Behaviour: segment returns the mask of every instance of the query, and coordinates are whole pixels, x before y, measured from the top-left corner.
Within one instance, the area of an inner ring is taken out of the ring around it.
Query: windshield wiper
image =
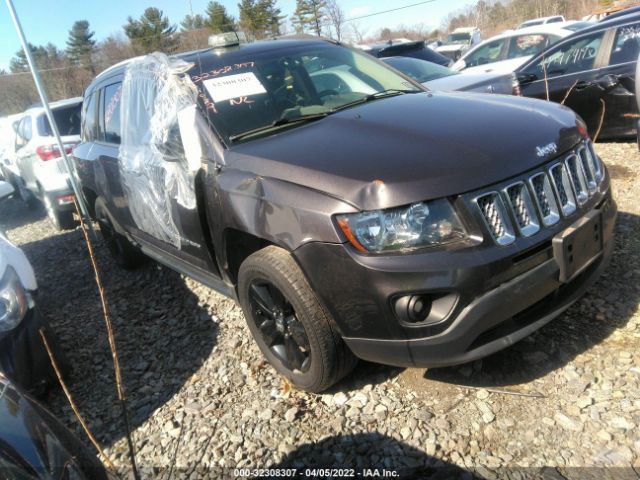
[[[264,132],[272,129],[291,124],[310,121],[326,117],[331,111],[327,111],[325,112],[316,113],[291,117],[284,117],[274,121],[266,125],[249,130],[229,137],[229,140],[232,142]]]
[[[369,102],[375,100],[388,97],[393,96],[412,93],[420,93],[424,90],[413,90],[391,89],[387,89],[382,91],[367,95],[361,98],[333,108],[332,107],[331,112],[334,112],[357,105]]]

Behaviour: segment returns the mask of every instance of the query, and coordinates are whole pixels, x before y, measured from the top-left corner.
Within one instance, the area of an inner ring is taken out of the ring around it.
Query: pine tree
[[[192,15],[186,15],[180,23],[182,31],[187,31],[200,29],[206,27],[206,22],[205,17],[199,14]]]
[[[243,0],[238,5],[240,12],[240,28],[251,37],[257,39],[261,39],[280,35],[280,26],[281,22],[284,17],[276,4],[276,0]]]
[[[36,46],[30,43],[28,45],[37,68],[41,70],[55,67],[64,58],[63,53],[59,50],[51,43],[49,43],[45,46]],[[10,61],[9,67],[12,73],[29,71],[29,68],[25,53],[22,49],[17,51],[15,55]]]
[[[221,33],[233,31],[235,30],[235,19],[227,13],[226,7],[217,1],[210,1],[207,5],[205,13],[206,14],[205,25],[215,33]]]
[[[79,20],[74,23],[71,30],[69,32],[69,37],[66,43],[67,47],[66,52],[70,60],[77,65],[91,65],[91,54],[93,51],[96,43],[93,38],[94,32],[90,31],[89,22],[85,20]]]
[[[322,28],[327,16],[326,9],[327,7],[326,0],[296,0],[296,8],[292,17],[292,22],[299,33],[302,33],[308,30],[310,30],[319,36],[322,34]]]
[[[137,53],[146,54],[154,51],[171,52],[176,48],[177,42],[175,34],[176,30],[176,26],[170,24],[169,20],[160,9],[149,6],[139,20],[134,20],[132,17],[128,17],[127,22],[123,27],[125,33],[130,40]]]

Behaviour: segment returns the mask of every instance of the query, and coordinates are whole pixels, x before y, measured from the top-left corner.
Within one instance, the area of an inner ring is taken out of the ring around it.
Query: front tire
[[[274,368],[300,390],[312,392],[320,392],[330,387],[350,373],[357,361],[340,336],[334,321],[321,305],[300,268],[288,252],[278,247],[269,246],[249,256],[241,265],[238,280],[239,298],[250,330],[261,351]]]

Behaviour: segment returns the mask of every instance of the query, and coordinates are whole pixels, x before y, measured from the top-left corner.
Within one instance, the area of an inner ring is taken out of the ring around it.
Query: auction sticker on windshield
[[[266,93],[266,90],[260,81],[253,72],[247,72],[223,77],[205,80],[203,84],[206,88],[214,102],[218,102],[235,98],[248,96]]]

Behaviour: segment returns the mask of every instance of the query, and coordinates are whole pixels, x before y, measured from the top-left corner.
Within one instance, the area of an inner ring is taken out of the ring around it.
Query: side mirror
[[[5,181],[0,181],[0,200],[3,200],[10,196],[14,193],[14,189],[12,185],[9,183]]]
[[[619,81],[618,77],[614,75],[609,74],[599,78],[596,81],[598,87],[605,91],[611,90],[618,85]]]

